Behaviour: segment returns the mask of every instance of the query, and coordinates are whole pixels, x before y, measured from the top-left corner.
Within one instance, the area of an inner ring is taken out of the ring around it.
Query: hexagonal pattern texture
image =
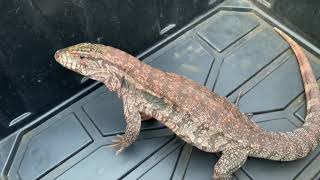
[[[154,120],[143,122],[141,134],[136,142],[120,155],[116,157],[114,149],[109,147],[116,134],[124,132],[125,124],[121,102],[115,94],[107,91],[105,87],[100,87],[74,103],[46,121],[28,126],[21,130],[17,139],[14,135],[0,143],[0,149],[9,149],[14,144],[14,150],[11,154],[10,164],[6,166],[6,174],[13,180],[50,179],[61,179],[65,180],[80,179],[211,179],[213,166],[217,161],[220,154],[211,154],[203,152],[186,144],[160,123]],[[159,46],[143,57],[144,61],[152,66],[189,77],[195,81],[206,86],[221,95],[226,96],[232,100],[240,90],[245,94],[240,101],[240,109],[244,112],[253,112],[255,121],[264,128],[270,131],[290,131],[302,124],[305,116],[305,105],[302,82],[297,62],[287,43],[273,31],[268,19],[255,11],[247,11],[257,9],[248,1],[244,0],[234,1],[230,0],[222,3],[208,14],[190,25],[186,30],[165,41]],[[317,178],[320,170],[319,147],[307,157],[298,161],[288,162],[280,162],[251,158],[244,165],[235,175],[238,179],[274,179]],[[306,50],[318,78],[320,75],[320,60]],[[10,151],[5,151],[0,160],[5,160]],[[0,162],[0,167],[4,166],[4,162]]]

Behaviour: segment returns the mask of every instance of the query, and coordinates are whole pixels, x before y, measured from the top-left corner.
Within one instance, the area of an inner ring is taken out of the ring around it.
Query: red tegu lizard
[[[224,97],[219,96],[215,93],[187,78],[176,74],[162,71],[143,63],[136,58],[120,50],[111,47],[98,44],[82,43],[59,50],[55,54],[55,59],[65,67],[90,78],[103,82],[109,90],[117,92],[119,97],[123,99],[124,113],[127,124],[125,134],[114,140],[113,146],[119,149],[117,153],[122,151],[136,140],[139,134],[141,125],[141,114],[153,117],[161,122],[182,139],[203,151],[210,152],[223,152],[214,168],[213,177],[217,179],[230,179],[233,173],[241,167],[249,156],[280,161],[290,161],[305,157],[318,146],[320,139],[320,91],[308,60],[301,47],[283,32],[276,28],[274,29],[288,42],[297,57],[305,90],[307,105],[307,115],[303,126],[289,132],[269,132],[260,127],[239,110],[237,106]]]

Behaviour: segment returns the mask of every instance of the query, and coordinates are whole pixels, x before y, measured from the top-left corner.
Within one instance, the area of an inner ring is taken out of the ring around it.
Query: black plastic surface
[[[74,102],[54,116],[43,122],[42,120],[29,125],[0,142],[0,168],[3,176],[15,180],[21,179],[26,180],[38,178],[45,179],[197,179],[207,179],[211,178],[213,166],[218,160],[218,155],[206,153],[187,145],[158,122],[153,120],[144,122],[139,140],[117,157],[113,148],[108,147],[115,135],[124,131],[125,125],[121,102],[117,99],[115,94],[108,92],[105,87],[100,87],[87,95]],[[230,100],[234,100],[240,90],[245,93],[240,102],[240,109],[244,112],[254,112],[253,120],[266,129],[272,131],[287,131],[295,129],[303,123],[305,103],[301,78],[296,59],[284,40],[271,29],[277,21],[262,13],[247,0],[231,0],[223,3],[149,51],[143,55],[144,62],[164,70],[184,75],[206,86],[219,94],[227,96]],[[234,176],[239,179],[317,179],[320,171],[320,161],[319,148],[303,159],[291,162],[280,162],[251,158],[244,165]],[[308,52],[307,47],[306,51],[318,78],[320,75],[320,60],[314,55]],[[290,30],[284,27],[284,30],[291,34]]]
[[[312,43],[319,47],[320,45],[320,1],[316,0],[309,0],[305,1],[295,0],[255,0],[253,1],[261,2],[267,6],[270,10],[271,14],[272,14],[286,20],[285,23],[295,29],[300,31]]]
[[[145,50],[158,41],[175,32],[187,23],[194,19],[216,5],[221,0],[203,0],[199,1],[167,0],[136,1],[128,0],[73,0],[69,1],[35,0],[26,0],[22,1],[0,1],[0,8],[0,80],[1,84],[0,93],[0,140],[16,129],[24,125],[86,87],[94,81],[82,82],[82,76],[61,68],[59,64],[54,61],[53,55],[56,50],[79,42],[91,42],[107,44],[124,50],[132,54],[136,54]]]

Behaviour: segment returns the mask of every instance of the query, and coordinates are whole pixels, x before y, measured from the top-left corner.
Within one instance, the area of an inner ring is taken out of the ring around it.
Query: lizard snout
[[[54,55],[54,58],[57,60],[59,60],[60,56],[60,50],[57,50]]]

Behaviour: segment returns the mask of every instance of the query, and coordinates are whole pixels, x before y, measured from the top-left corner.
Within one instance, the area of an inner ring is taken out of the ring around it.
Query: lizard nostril
[[[57,61],[58,60],[60,56],[59,53],[60,55],[59,51],[60,50],[56,51],[55,55],[54,53],[54,57]]]

